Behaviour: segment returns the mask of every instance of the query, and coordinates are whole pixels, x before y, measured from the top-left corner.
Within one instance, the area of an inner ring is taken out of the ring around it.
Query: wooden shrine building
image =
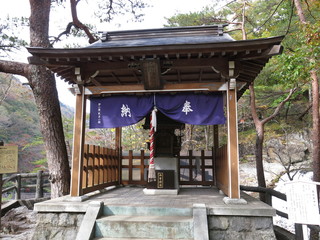
[[[76,102],[73,149],[71,196],[77,196],[112,185],[123,184],[134,182],[143,184],[147,181],[145,173],[149,165],[144,161],[150,157],[141,154],[138,158],[140,165],[128,161],[133,157],[132,153],[126,156],[121,153],[121,127],[116,127],[116,149],[107,149],[103,147],[88,146],[85,142],[86,99],[100,99],[116,96],[145,97],[158,98],[169,95],[174,96],[198,94],[197,96],[220,95],[223,99],[221,107],[224,113],[228,136],[226,146],[220,146],[218,140],[218,124],[214,123],[214,148],[210,164],[205,164],[206,158],[202,156],[199,170],[204,178],[206,170],[210,168],[214,177],[210,179],[203,179],[196,184],[214,185],[221,189],[229,198],[240,199],[239,180],[239,166],[237,116],[237,101],[248,88],[271,57],[281,53],[282,49],[280,45],[283,37],[278,37],[236,41],[225,32],[222,25],[170,28],[105,32],[101,40],[85,48],[64,49],[44,48],[27,48],[32,55],[29,59],[29,63],[44,65],[76,89]],[[180,148],[179,143],[172,137],[175,129],[181,128],[181,122],[172,120],[157,113],[159,122],[158,144],[155,150],[167,157],[176,158]],[[125,168],[130,171],[138,168],[138,176],[133,179],[131,171],[127,180],[122,177]],[[97,117],[98,124],[104,119],[100,112],[103,107],[99,101]],[[187,168],[192,176],[192,169],[197,167],[191,161]],[[181,184],[180,168],[184,168],[178,163],[178,181],[177,185]],[[161,137],[161,117],[166,124]],[[211,105],[202,103],[202,107],[210,109]],[[187,183],[192,184],[191,176]],[[112,103],[107,110],[112,109]],[[161,146],[168,145],[161,150]],[[126,110],[127,104],[123,104]]]

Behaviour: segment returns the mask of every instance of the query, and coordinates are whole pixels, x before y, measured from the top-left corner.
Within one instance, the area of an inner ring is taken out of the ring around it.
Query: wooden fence
[[[1,198],[3,194],[11,192],[14,193],[16,201],[21,199],[21,194],[22,192],[26,192],[26,189],[31,189],[35,188],[35,194],[34,198],[36,199],[44,197],[44,190],[45,186],[50,188],[50,184],[48,181],[49,172],[44,172],[40,170],[36,173],[27,173],[15,174],[5,178],[2,181],[2,185],[4,185],[8,182],[12,182],[12,185],[4,189],[2,189],[2,191]],[[30,184],[30,181],[35,181],[35,184]]]
[[[120,156],[118,150],[106,148],[98,146],[86,144],[84,150],[84,156],[82,170],[82,174],[81,178],[82,180],[81,193],[82,195],[93,191],[102,189],[106,187],[119,184],[119,174],[120,162],[119,160]]]
[[[147,172],[149,165],[148,161],[149,157],[149,154],[146,155],[144,149],[139,152],[134,152],[130,150],[129,149],[128,154],[123,153],[121,157],[121,184],[128,185],[134,184],[139,185],[146,185],[147,183]]]
[[[214,149],[210,150],[212,151],[207,151],[203,150],[199,151],[195,151],[189,150],[187,154],[180,153],[178,156],[179,171],[178,172],[179,176],[178,177],[180,185],[215,185],[215,174],[214,153]]]

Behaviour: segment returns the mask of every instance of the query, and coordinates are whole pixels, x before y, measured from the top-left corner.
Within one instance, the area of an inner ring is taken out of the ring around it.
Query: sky
[[[143,21],[139,22],[135,22],[117,19],[115,23],[105,23],[101,24],[97,20],[96,24],[99,31],[131,30],[134,29],[161,28],[166,22],[165,17],[170,17],[178,13],[187,13],[197,11],[201,11],[204,7],[220,0],[199,0],[195,1],[185,0],[148,0],[147,3],[152,6],[143,10],[144,16]],[[0,18],[4,18],[9,15],[11,17],[19,17],[23,16],[28,17],[30,14],[29,0],[0,0],[1,5],[0,14]],[[65,7],[53,8],[51,11],[51,20],[53,24],[50,25],[50,34],[57,35],[65,29],[66,23],[70,22],[71,18],[70,10],[67,3]],[[93,13],[94,11],[94,4],[88,4],[91,0],[82,0],[78,6],[78,16],[81,21],[85,23],[89,19],[91,20],[96,18]],[[57,87],[60,101],[74,108],[74,102],[75,98],[73,96],[67,89],[69,87],[64,81],[57,79]],[[14,56],[15,60],[27,62],[27,53],[25,50],[23,54],[19,53]],[[28,31],[26,28],[25,32],[21,32],[22,35],[28,35]],[[59,44],[57,47],[62,47]]]

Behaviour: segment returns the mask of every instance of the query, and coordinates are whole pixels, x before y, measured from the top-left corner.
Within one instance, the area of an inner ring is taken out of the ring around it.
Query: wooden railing
[[[13,197],[17,200],[20,200],[21,198],[22,193],[27,192],[25,189],[31,189],[35,188],[34,198],[36,199],[45,197],[44,196],[44,188],[48,187],[49,188],[50,188],[50,184],[48,181],[49,172],[44,172],[40,170],[36,173],[21,173],[12,175],[3,179],[2,183],[3,187],[6,183],[12,183],[11,186],[5,188],[3,189],[2,187],[2,194],[9,193],[13,193],[15,197]],[[30,180],[32,182],[36,182],[30,184]],[[28,192],[32,192],[33,191],[28,191]]]
[[[97,190],[100,190],[106,187],[119,184],[119,175],[120,163],[119,158],[120,158],[118,150],[106,148],[98,146],[86,144],[84,150],[84,156],[82,170],[82,174],[81,178],[82,180],[81,193],[84,194]]]
[[[253,192],[264,193],[266,198],[266,203],[271,206],[272,206],[272,197],[275,197],[280,199],[286,202],[287,198],[285,194],[269,188],[246,186],[240,185],[240,190],[245,191]],[[296,235],[295,239],[298,240],[303,240],[302,225],[303,224],[297,224],[296,222],[295,227],[295,235]],[[288,219],[288,214],[284,212],[280,211],[276,209],[276,213],[277,215],[282,217]],[[308,225],[308,227],[319,234],[320,230],[320,227],[315,225]]]

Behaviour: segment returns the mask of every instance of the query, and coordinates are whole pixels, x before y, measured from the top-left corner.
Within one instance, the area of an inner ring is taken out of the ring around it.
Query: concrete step
[[[189,216],[140,216],[118,215],[114,215],[101,218],[96,221],[95,236],[96,238],[101,237],[113,238],[150,239],[193,239],[193,218]]]
[[[192,216],[193,212],[192,208],[180,208],[174,207],[176,208],[156,207],[155,207],[133,206],[104,206],[103,210],[103,214],[104,216],[115,215],[119,215],[140,216]]]

